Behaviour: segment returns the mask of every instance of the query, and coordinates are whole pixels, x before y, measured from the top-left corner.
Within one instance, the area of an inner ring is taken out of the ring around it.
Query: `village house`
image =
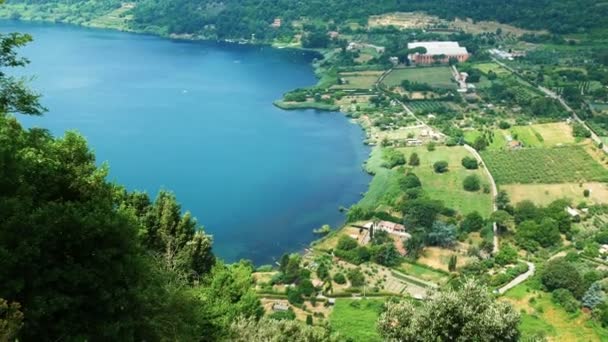
[[[469,58],[469,54],[466,48],[459,45],[458,42],[453,42],[447,41],[445,42],[436,41],[424,42],[408,43],[408,49],[411,50],[417,48],[425,48],[427,52],[423,54],[419,53],[410,54],[408,57],[410,61],[416,64],[432,64],[436,62],[443,63],[448,63],[451,58],[455,58],[459,62],[464,62]]]
[[[368,229],[372,229],[375,231],[384,231],[390,234],[402,237],[409,238],[412,236],[406,232],[404,225],[399,224],[387,221],[378,221],[376,222],[370,222],[365,225]]]
[[[271,23],[271,27],[276,28],[280,28],[282,24],[282,20],[279,18],[275,18],[272,24]]]

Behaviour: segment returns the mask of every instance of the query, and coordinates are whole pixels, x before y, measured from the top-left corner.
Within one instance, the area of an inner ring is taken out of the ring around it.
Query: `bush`
[[[438,161],[434,163],[433,167],[435,172],[438,173],[444,173],[448,171],[448,165],[447,161]]]
[[[351,284],[351,286],[356,287],[360,287],[364,285],[365,283],[365,277],[358,267],[357,269],[352,269],[348,271],[348,278]]]
[[[290,309],[291,310],[283,311],[276,311],[269,315],[269,318],[277,320],[295,320],[296,317],[294,312]]]
[[[589,197],[590,195],[590,191],[589,189],[585,189],[583,192],[584,197]]]
[[[577,311],[580,305],[580,304],[574,297],[570,291],[566,289],[558,289],[552,292],[552,301],[557,304],[561,306],[569,313],[573,313]]]
[[[484,220],[482,216],[476,211],[475,211],[466,215],[460,225],[460,231],[467,233],[478,231],[482,228],[484,224]]]
[[[346,251],[354,249],[358,247],[358,242],[354,239],[346,235],[342,235],[339,240],[336,247],[338,249]]]
[[[427,144],[427,150],[430,152],[435,151],[436,147],[436,144],[433,142],[431,142]]]
[[[471,170],[475,169],[478,169],[478,162],[475,158],[466,156],[462,160],[462,165],[467,169]]]
[[[463,181],[463,186],[464,190],[472,192],[477,191],[479,191],[481,187],[480,182],[480,178],[476,175],[468,175]]]
[[[383,154],[383,158],[386,162],[382,165],[384,166],[390,169],[391,169],[397,166],[404,165],[406,164],[406,159],[404,155],[400,152],[396,150],[392,149],[385,149]]]
[[[503,266],[509,264],[515,263],[517,260],[518,255],[517,253],[517,249],[513,247],[513,246],[509,244],[502,245],[498,253],[495,257],[495,259],[496,263]]]
[[[417,166],[420,164],[420,160],[418,154],[414,152],[414,153],[411,154],[409,160],[409,165],[412,166]]]
[[[342,285],[346,283],[346,278],[343,273],[338,273],[334,275],[333,280],[338,284]]]
[[[509,129],[511,126],[508,122],[504,121],[500,121],[498,125],[499,128],[502,129]]]

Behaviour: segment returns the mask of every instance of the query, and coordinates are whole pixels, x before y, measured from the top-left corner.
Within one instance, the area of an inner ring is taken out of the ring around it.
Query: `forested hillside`
[[[518,0],[511,1],[481,0],[454,1],[448,0],[385,0],[372,2],[360,0],[305,1],[283,0],[230,0],[224,1],[202,0],[141,0],[133,2],[134,7],[122,15],[134,15],[128,26],[133,29],[166,34],[196,34],[223,39],[250,38],[254,35],[258,39],[265,39],[288,33],[293,28],[289,25],[283,25],[279,30],[269,27],[275,18],[281,18],[286,23],[306,17],[313,25],[333,22],[335,27],[343,24],[349,20],[365,22],[370,15],[399,11],[423,11],[448,19],[457,17],[478,20],[493,20],[532,29],[546,29],[555,33],[566,33],[581,32],[600,27],[608,14],[608,3],[592,0],[542,0],[538,1]],[[121,6],[123,2],[115,0],[94,1],[84,0],[12,0],[11,4],[28,4],[41,7],[53,13],[58,5],[63,9],[70,8],[81,16],[102,15]]]

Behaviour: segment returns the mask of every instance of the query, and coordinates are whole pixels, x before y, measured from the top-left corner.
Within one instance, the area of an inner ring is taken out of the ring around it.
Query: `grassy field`
[[[511,200],[514,203],[520,202],[524,200],[530,200],[535,203],[541,205],[546,205],[557,199],[567,198],[572,200],[575,205],[583,201],[592,204],[608,203],[608,186],[603,183],[562,183],[560,184],[519,184],[501,185],[499,189],[504,190],[508,193]],[[590,197],[584,197],[583,192],[587,188],[590,192]]]
[[[449,277],[448,273],[438,271],[429,267],[428,267],[413,263],[405,262],[398,267],[398,270],[402,272],[413,276],[420,279],[438,284],[445,284]]]
[[[511,151],[502,151],[488,150],[481,153],[486,164],[498,184],[511,184],[518,183],[522,184],[537,183],[543,184],[577,182],[608,181],[608,171],[594,160],[581,146],[567,146],[552,148],[529,148]]]
[[[489,143],[488,150],[501,150],[506,148],[507,142],[505,134],[509,134],[507,131],[499,130],[498,129],[493,131],[493,139]],[[481,131],[473,130],[465,131],[464,136],[465,140],[471,144],[475,141],[475,139],[482,135]]]
[[[489,150],[508,150],[506,137],[510,135],[513,138],[523,143],[525,147],[551,147],[572,144],[576,142],[572,134],[572,127],[563,121],[557,123],[539,124],[523,126],[513,126],[508,129],[493,129],[494,136],[488,147]],[[481,136],[481,132],[474,130],[465,131],[465,140],[471,143],[479,136]]]
[[[340,73],[339,77],[345,80],[345,84],[331,86],[336,89],[363,89],[367,90],[373,87],[383,73],[382,71],[359,71],[357,72],[350,72]]]
[[[384,198],[390,197],[394,193],[400,193],[397,176],[397,171],[384,168],[382,165],[384,161],[382,157],[382,150],[380,147],[376,146],[372,151],[371,155],[367,162],[365,167],[367,171],[373,173],[374,175],[368,190],[358,204],[359,205],[365,208],[375,209],[380,204],[384,202]]]
[[[329,318],[330,326],[345,339],[351,339],[354,341],[382,341],[376,329],[376,322],[382,309],[384,301],[380,300],[364,299],[360,300],[350,299],[337,299],[335,306]]]
[[[386,85],[391,87],[400,85],[403,80],[408,80],[412,82],[426,83],[433,87],[440,88],[455,88],[457,87],[456,83],[452,81],[452,75],[450,69],[446,65],[441,67],[424,67],[414,68],[394,69],[383,81]]]
[[[489,184],[489,181],[482,169],[474,170],[467,170],[461,164],[462,159],[466,156],[473,157],[465,148],[460,146],[452,147],[439,146],[436,150],[431,152],[427,151],[426,147],[411,147],[398,149],[408,158],[411,154],[415,152],[419,155],[420,161],[420,166],[415,167],[413,171],[421,180],[423,189],[431,198],[441,200],[449,207],[455,209],[464,214],[477,211],[482,215],[487,217],[491,213],[492,207],[492,199],[490,194],[486,194],[481,191],[477,192],[468,192],[463,189],[462,182],[467,175],[476,174],[481,178],[483,184]],[[433,169],[433,164],[441,160],[447,161],[449,165],[449,171],[443,174],[436,174]]]
[[[524,283],[506,293],[502,300],[509,302],[521,313],[521,321],[519,327],[524,339],[538,334],[545,335],[549,341],[604,341],[608,340],[608,331],[590,320],[589,314],[580,312],[573,314],[569,314],[563,309],[552,302],[550,294],[540,291],[532,290]],[[535,297],[535,303],[530,303],[531,297]]]
[[[487,74],[491,71],[492,71],[499,76],[507,74],[511,72],[497,64],[492,62],[487,62],[489,63],[485,63],[475,64],[474,67],[475,68],[481,71],[482,73]]]

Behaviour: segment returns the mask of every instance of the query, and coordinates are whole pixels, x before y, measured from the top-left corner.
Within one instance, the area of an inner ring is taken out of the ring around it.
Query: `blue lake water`
[[[312,85],[316,82],[310,62],[315,57],[308,53],[229,44],[174,41],[148,36],[62,25],[0,21],[0,32],[25,32],[33,35],[35,41],[22,51],[32,62],[23,73],[35,76],[31,86],[44,95],[42,102],[50,111],[41,118],[19,117],[26,126],[43,126],[58,136],[71,129],[78,130],[87,138],[100,163],[106,161],[110,164],[110,179],[126,185],[129,189],[146,191],[154,198],[159,189],[164,188],[174,192],[185,209],[190,211],[214,238],[214,251],[229,262],[246,257],[259,264],[272,262],[283,253],[300,249],[314,239],[312,230],[324,224],[339,225],[345,220],[338,208],[356,203],[370,180],[360,168],[370,151],[362,145],[363,131],[339,113],[326,113],[309,110],[284,111],[274,107],[271,102],[293,88]]]

